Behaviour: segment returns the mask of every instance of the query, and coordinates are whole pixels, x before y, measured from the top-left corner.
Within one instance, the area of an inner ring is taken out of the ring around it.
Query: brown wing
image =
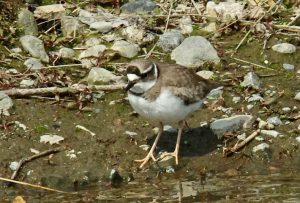
[[[177,96],[183,100],[185,104],[190,104],[198,101],[204,99],[211,90],[219,86],[219,85],[214,82],[210,80],[207,80],[199,76],[193,72],[193,70],[183,67],[179,65],[171,64],[158,64],[159,72],[160,72],[157,83],[146,93],[145,93],[144,97],[152,100],[156,98],[159,94],[162,86],[169,89]]]

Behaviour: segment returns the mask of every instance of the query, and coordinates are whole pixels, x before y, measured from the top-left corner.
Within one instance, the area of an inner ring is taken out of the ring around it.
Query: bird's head
[[[127,74],[128,82],[126,89],[126,91],[130,91],[134,93],[139,94],[143,93],[152,87],[155,83],[157,79],[158,75],[158,70],[157,66],[154,62],[148,61],[150,60],[138,59],[140,60],[135,60],[131,62],[127,65],[126,74]]]

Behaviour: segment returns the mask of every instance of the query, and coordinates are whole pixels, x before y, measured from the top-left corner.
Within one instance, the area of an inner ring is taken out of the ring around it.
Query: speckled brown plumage
[[[162,88],[167,88],[171,91],[177,96],[183,100],[186,105],[196,102],[205,98],[210,91],[220,86],[219,84],[213,81],[205,79],[198,75],[192,70],[182,66],[175,64],[162,63],[158,62],[153,62],[156,64],[158,71],[158,76],[157,81],[154,86],[143,94],[141,96],[150,101],[155,100],[159,95]],[[130,67],[136,67],[141,73],[151,66],[152,62],[148,60],[136,60],[127,65]],[[153,79],[153,74],[148,74],[143,80]]]

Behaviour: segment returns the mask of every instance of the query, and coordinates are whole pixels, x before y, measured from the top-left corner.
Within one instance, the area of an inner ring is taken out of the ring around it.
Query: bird
[[[126,69],[126,74],[128,81],[126,88],[129,102],[136,113],[149,120],[156,121],[159,125],[159,131],[153,144],[145,158],[134,161],[141,162],[140,168],[143,168],[150,160],[157,161],[154,154],[157,144],[163,132],[164,125],[169,125],[178,124],[178,131],[176,144],[173,152],[165,153],[164,157],[169,155],[175,157],[176,166],[178,163],[178,156],[181,137],[186,118],[201,107],[206,98],[209,93],[222,88],[221,84],[213,80],[205,79],[198,75],[191,69],[180,65],[154,61],[147,59],[137,59],[128,63]]]

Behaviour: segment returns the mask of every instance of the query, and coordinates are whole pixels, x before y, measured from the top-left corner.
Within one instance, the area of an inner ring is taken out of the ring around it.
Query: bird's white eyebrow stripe
[[[135,74],[127,74],[127,77],[129,81],[133,81],[141,78]]]

